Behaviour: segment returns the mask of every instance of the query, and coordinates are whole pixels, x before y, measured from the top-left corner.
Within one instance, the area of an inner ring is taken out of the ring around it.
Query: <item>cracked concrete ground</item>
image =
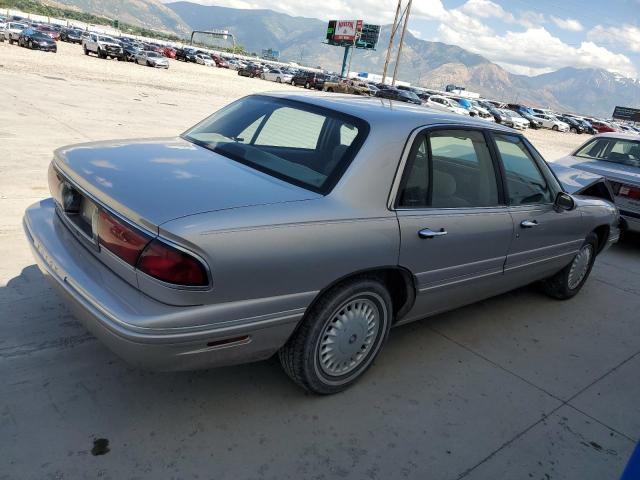
[[[77,46],[61,45],[57,56],[12,47],[0,44],[0,318],[0,479],[154,478],[198,479],[365,479],[601,479],[617,479],[640,436],[640,238],[630,237],[600,257],[584,290],[570,302],[551,301],[531,286],[395,330],[383,354],[362,381],[347,392],[326,398],[305,395],[286,378],[275,360],[217,370],[169,374],[140,371],[125,364],[92,337],[70,314],[35,266],[19,225],[24,207],[47,196],[46,168],[53,149],[70,143],[111,138],[174,135],[234,98],[248,92],[277,88],[259,80],[239,78],[231,72],[172,62],[168,72],[84,57]],[[547,156],[559,155],[585,139],[575,135],[535,131],[533,141]]]

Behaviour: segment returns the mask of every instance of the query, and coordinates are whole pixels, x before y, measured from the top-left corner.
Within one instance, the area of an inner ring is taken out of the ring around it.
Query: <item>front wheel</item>
[[[28,43],[28,48],[31,49],[33,49],[33,43],[30,39]]]
[[[278,354],[284,370],[293,381],[306,390],[319,394],[331,394],[344,390],[356,382],[370,366],[381,350],[387,338],[392,318],[392,302],[386,287],[376,279],[364,277],[360,279],[344,282],[328,290],[308,311],[298,328]]]
[[[545,293],[551,297],[563,300],[571,298],[578,293],[586,281],[590,273],[594,263],[597,252],[598,244],[598,238],[594,233],[590,233],[586,238],[580,249],[573,259],[572,262],[555,275],[543,281],[542,286]]]
[[[282,83],[282,81],[280,77],[277,77],[276,79],[276,83]]]
[[[552,130],[554,131],[558,131],[559,129],[560,128],[556,125],[553,125]]]
[[[571,133],[577,134],[578,132],[576,128],[575,127],[571,127],[570,130]]]
[[[305,84],[305,88],[308,89],[309,89],[311,85],[309,84],[311,83],[307,82]]]
[[[294,86],[296,85],[295,81],[292,79],[291,81],[291,85]]]

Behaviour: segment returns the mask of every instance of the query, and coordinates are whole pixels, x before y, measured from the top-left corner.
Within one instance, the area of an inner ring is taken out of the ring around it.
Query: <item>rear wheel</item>
[[[276,78],[276,83],[282,83],[281,78],[279,77]]]
[[[33,43],[30,39],[28,43],[28,48],[31,49],[33,49]]]
[[[305,88],[308,89],[310,88],[310,83],[307,81],[305,84]]]
[[[597,252],[598,244],[598,237],[593,233],[589,233],[580,249],[573,259],[572,262],[555,275],[543,281],[542,284],[545,293],[551,297],[563,300],[571,298],[578,293],[586,281],[590,273],[594,263]]]
[[[570,130],[571,133],[577,134],[578,132],[576,128],[575,127],[571,127]]]
[[[85,55],[89,55],[89,52],[86,46],[83,47],[84,53]]]
[[[377,279],[364,277],[359,279],[341,283],[327,291],[308,311],[298,328],[278,354],[284,370],[298,385],[307,390],[319,394],[331,394],[344,390],[357,381],[371,365],[384,345],[391,325],[392,313],[392,302],[387,289]]]
[[[292,79],[291,81],[291,85],[294,86],[296,85],[295,81]]]
[[[553,125],[552,130],[557,131],[559,130],[559,127],[557,125]]]

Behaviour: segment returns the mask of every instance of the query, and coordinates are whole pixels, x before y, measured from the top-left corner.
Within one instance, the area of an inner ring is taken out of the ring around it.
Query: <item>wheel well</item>
[[[389,266],[370,269],[354,272],[338,279],[320,291],[307,309],[308,312],[318,300],[329,290],[340,284],[350,282],[362,278],[373,278],[383,283],[388,290],[392,300],[394,315],[393,324],[401,319],[412,307],[414,303],[416,295],[416,290],[413,275],[407,270],[403,268],[395,266]]]
[[[602,225],[597,227],[592,231],[598,236],[598,254],[604,247],[608,239],[610,229],[608,225]]]

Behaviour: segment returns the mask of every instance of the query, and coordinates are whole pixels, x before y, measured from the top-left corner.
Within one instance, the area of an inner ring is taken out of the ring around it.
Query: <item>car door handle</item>
[[[523,220],[520,224],[522,228],[532,228],[538,226],[538,222],[535,220]]]
[[[447,231],[446,231],[442,228],[438,231],[434,231],[428,228],[424,228],[418,232],[419,237],[425,239],[430,239],[436,237],[447,235]]]

